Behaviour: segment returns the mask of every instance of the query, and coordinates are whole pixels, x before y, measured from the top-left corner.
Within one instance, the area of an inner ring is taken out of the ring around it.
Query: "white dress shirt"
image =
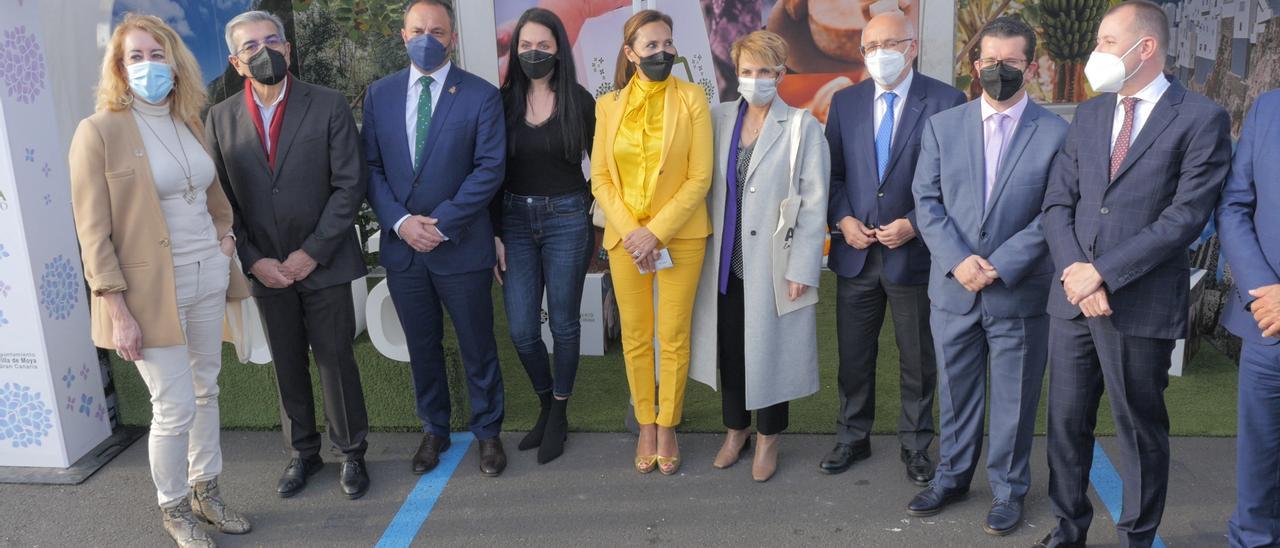
[[[271,140],[270,130],[272,123],[272,119],[279,105],[286,96],[288,82],[288,78],[285,78],[284,83],[275,100],[269,105],[264,105],[256,92],[251,90],[250,92],[259,110],[260,116],[262,120],[264,137],[267,153],[270,154],[274,144]]]
[[[890,89],[883,88],[877,82],[875,85],[875,94],[873,99],[874,113],[874,120],[873,133],[878,131],[886,111],[887,102],[882,96],[888,91],[892,91],[897,95],[894,106],[894,120],[893,135],[896,136],[896,132],[901,123],[902,116],[908,93],[914,77],[914,69],[909,69],[908,74],[897,87]]]
[[[1170,82],[1164,74],[1160,74],[1144,88],[1132,96],[1140,100],[1135,104],[1133,125],[1130,135],[1130,146],[1136,138],[1158,102],[1170,86]],[[1122,129],[1125,114],[1122,100],[1127,96],[1117,95],[1113,125],[1110,141],[1112,151]]]
[[[422,72],[414,63],[410,65],[406,103],[406,117],[407,139],[411,164],[416,167],[418,151],[416,147],[417,129],[418,105],[421,96],[422,88],[420,80],[421,76],[430,76],[434,80],[430,86],[431,98],[432,120],[434,125],[434,115],[440,98],[443,92],[444,84],[451,68],[451,61],[447,61],[442,67],[429,74]],[[402,224],[411,215],[405,215],[395,223],[393,229],[398,236]]]

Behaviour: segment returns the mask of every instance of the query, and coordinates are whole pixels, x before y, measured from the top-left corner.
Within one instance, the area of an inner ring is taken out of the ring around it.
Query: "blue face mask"
[[[432,71],[444,64],[450,54],[448,48],[432,35],[424,34],[413,38],[407,44],[408,56],[415,65],[424,72]]]
[[[126,66],[131,91],[139,98],[149,103],[160,103],[168,96],[173,87],[172,67],[164,63],[145,61]]]

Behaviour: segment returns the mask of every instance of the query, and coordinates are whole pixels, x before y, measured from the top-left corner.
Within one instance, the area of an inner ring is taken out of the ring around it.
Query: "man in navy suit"
[[[449,53],[457,38],[452,4],[446,0],[413,0],[406,8],[402,33],[413,65],[371,84],[365,97],[362,135],[370,173],[368,199],[382,227],[380,261],[387,270],[389,289],[408,343],[418,414],[426,433],[412,461],[414,474],[424,474],[438,465],[440,453],[449,448],[450,405],[443,348],[443,305],[453,320],[470,395],[471,429],[479,441],[481,473],[495,477],[505,468],[506,460],[499,437],[504,411],[502,382],[494,336],[490,283],[496,259],[488,207],[504,176],[505,134],[499,93],[491,84],[450,64]]]
[[[914,183],[917,221],[933,262],[930,278],[931,323],[939,363],[940,455],[936,481],[910,501],[906,511],[913,516],[931,516],[967,493],[982,450],[989,381],[990,437],[986,468],[993,499],[983,530],[1000,536],[1011,533],[1021,522],[1023,502],[1030,486],[1029,461],[1047,354],[1048,318],[1044,310],[1053,272],[1041,223],[1041,209],[1050,166],[1066,135],[1067,122],[1030,100],[1024,88],[1024,74],[1036,74],[1035,31],[1017,17],[999,17],[985,27],[979,35],[980,58],[974,62],[984,91],[980,98],[932,117],[925,126]]]
[[[834,474],[846,471],[853,463],[870,456],[869,435],[874,418],[875,374],[879,335],[884,319],[886,302],[892,310],[900,357],[901,409],[898,425],[902,461],[907,464],[907,475],[916,485],[927,485],[934,473],[927,452],[934,436],[932,413],[936,375],[927,290],[930,260],[926,245],[917,238],[915,206],[911,187],[925,121],[933,114],[964,103],[966,97],[953,87],[916,72],[911,65],[919,51],[912,22],[897,11],[874,16],[861,33],[861,43],[870,79],[836,93],[829,112],[826,133],[832,153],[828,221],[840,234],[832,239],[829,266],[837,275],[837,323],[840,364],[838,379],[841,406],[837,420],[837,444],[820,464],[820,471]]]
[[[1244,122],[1230,173],[1217,210],[1217,226],[1223,252],[1230,266],[1234,284],[1223,313],[1223,326],[1243,340],[1239,373],[1237,459],[1237,507],[1229,523],[1229,544],[1239,547],[1280,545],[1280,511],[1275,502],[1280,499],[1280,479],[1275,472],[1280,468],[1280,348],[1277,337],[1280,332],[1280,218],[1273,213],[1280,210],[1280,160],[1276,153],[1280,140],[1280,92],[1273,91],[1258,97]]]
[[[1111,9],[1100,23],[1096,47],[1084,71],[1092,86],[1103,94],[1080,105],[1052,171],[1044,203],[1042,221],[1057,275],[1049,297],[1051,366],[1048,412],[1049,493],[1058,526],[1042,543],[1049,546],[1084,546],[1093,512],[1087,493],[1095,441],[1093,432],[1098,405],[1105,386],[1116,427],[1124,505],[1116,524],[1122,546],[1151,546],[1164,509],[1169,467],[1169,420],[1163,397],[1175,339],[1186,336],[1188,327],[1189,245],[1199,236],[1218,198],[1230,161],[1230,120],[1224,109],[1163,75],[1168,42],[1168,21],[1162,8],[1145,0],[1130,0]]]

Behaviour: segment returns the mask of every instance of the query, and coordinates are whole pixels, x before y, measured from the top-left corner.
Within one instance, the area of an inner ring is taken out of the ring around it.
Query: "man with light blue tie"
[[[380,262],[386,267],[388,286],[408,344],[417,413],[425,434],[411,464],[414,474],[426,474],[438,465],[441,453],[450,449],[450,405],[443,349],[443,305],[453,322],[470,398],[470,429],[478,440],[480,472],[495,477],[505,469],[506,459],[499,436],[504,415],[503,387],[493,329],[493,311],[490,288],[496,257],[488,206],[503,181],[506,144],[502,108],[497,88],[451,64],[449,57],[457,37],[452,3],[447,0],[412,0],[406,4],[402,34],[413,65],[371,84],[365,98],[362,134],[369,170],[368,200],[381,225]]]
[[[1280,218],[1273,213],[1280,209],[1280,155],[1275,154],[1280,140],[1280,90],[1258,96],[1244,121],[1228,178],[1217,208],[1216,219],[1223,253],[1235,279],[1223,313],[1222,325],[1242,339],[1238,391],[1237,482],[1237,505],[1229,523],[1229,542],[1232,547],[1280,546],[1280,479],[1275,471],[1280,470],[1280,344],[1280,237]]]
[[[1063,119],[1031,101],[1024,88],[1024,74],[1036,74],[1036,34],[1019,18],[999,17],[979,33],[979,59],[973,62],[984,92],[980,98],[932,117],[925,126],[913,187],[918,225],[933,258],[929,288],[932,328],[939,367],[940,457],[934,484],[917,494],[906,507],[911,516],[932,516],[967,493],[982,450],[988,385],[990,389],[990,443],[987,456],[987,474],[993,501],[982,529],[1000,537],[1013,531],[1021,521],[1023,502],[1030,485],[1029,463],[1036,413],[1047,358],[1048,322],[1046,306],[1053,270],[1040,220],[1042,203],[1051,165],[1069,127]]]
[[[928,302],[929,251],[917,235],[917,222],[911,186],[925,121],[933,114],[964,103],[965,96],[955,88],[916,72],[911,65],[918,51],[914,26],[908,18],[896,10],[871,18],[860,37],[869,79],[835,94],[825,128],[832,156],[828,224],[838,230],[832,239],[828,265],[837,275],[837,324],[840,365],[838,375],[840,405],[836,445],[818,466],[823,473],[838,474],[870,455],[869,436],[875,412],[875,374],[879,339],[887,303],[892,313],[900,359],[901,412],[898,421],[898,438],[908,477],[915,485],[927,485],[934,473],[927,453],[934,436],[932,412],[936,375]]]

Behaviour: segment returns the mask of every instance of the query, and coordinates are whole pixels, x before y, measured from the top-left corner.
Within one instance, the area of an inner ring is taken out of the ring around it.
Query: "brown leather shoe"
[[[751,442],[750,433],[746,430],[740,430],[728,429],[723,443],[713,462],[713,467],[719,469],[726,469],[737,463],[741,457],[751,447]]]
[[[251,530],[251,524],[244,516],[228,508],[221,498],[216,477],[208,481],[197,482],[192,488],[191,503],[193,517],[217,527],[220,532],[228,534],[245,534]]]
[[[777,468],[777,460],[780,438],[780,434],[766,435],[757,434],[757,441],[752,470],[753,479],[758,482],[768,481],[774,474]]]
[[[440,454],[449,449],[452,443],[449,436],[440,436],[430,433],[426,433],[423,438],[418,449],[412,459],[412,472],[416,475],[423,475],[432,470],[438,465]]]
[[[483,475],[489,477],[495,477],[501,474],[507,465],[507,459],[501,441],[497,436],[479,441],[480,461],[480,470]]]
[[[199,525],[192,514],[192,508],[189,498],[183,498],[180,502],[173,506],[161,508],[162,516],[162,525],[173,541],[181,548],[216,548],[215,541]]]

